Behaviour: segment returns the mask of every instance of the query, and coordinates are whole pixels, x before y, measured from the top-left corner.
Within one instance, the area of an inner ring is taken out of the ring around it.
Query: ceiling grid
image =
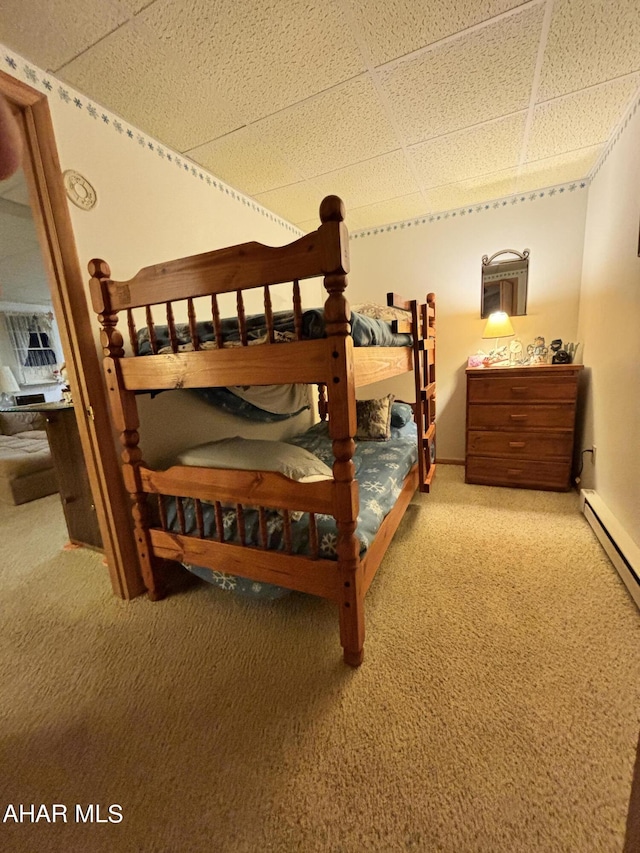
[[[640,0],[429,0],[242,0],[107,0],[3,0],[0,42],[85,95],[98,109],[104,108],[301,229],[316,227],[321,196],[331,191],[345,198],[351,228],[369,228],[573,182],[588,181],[640,86]]]

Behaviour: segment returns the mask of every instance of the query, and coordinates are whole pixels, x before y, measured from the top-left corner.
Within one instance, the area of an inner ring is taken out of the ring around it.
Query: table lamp
[[[497,351],[500,337],[507,337],[515,335],[515,333],[509,317],[507,313],[503,311],[498,311],[490,314],[487,321],[485,328],[482,335],[482,339],[492,338],[496,338],[494,351]]]
[[[14,405],[15,399],[10,396],[19,392],[20,388],[11,370],[8,366],[0,366],[0,407],[5,408]]]

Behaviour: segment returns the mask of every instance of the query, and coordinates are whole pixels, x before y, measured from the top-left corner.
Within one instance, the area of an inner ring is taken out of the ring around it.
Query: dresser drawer
[[[469,377],[468,388],[468,403],[510,403],[529,402],[573,402],[576,395],[577,380],[575,375],[511,376],[505,370],[506,375],[483,375]]]
[[[478,429],[482,430],[491,429],[511,430],[540,429],[565,429],[573,433],[575,413],[573,405],[528,405],[484,404],[484,405],[468,405],[468,429]]]
[[[558,462],[523,460],[468,456],[466,466],[466,483],[557,490],[568,490],[570,486],[570,461]]]
[[[562,459],[566,460],[571,458],[573,443],[573,437],[571,432],[563,432],[549,433],[494,431],[468,431],[467,453],[476,456],[501,456],[510,458],[537,459],[545,460],[549,458]]]

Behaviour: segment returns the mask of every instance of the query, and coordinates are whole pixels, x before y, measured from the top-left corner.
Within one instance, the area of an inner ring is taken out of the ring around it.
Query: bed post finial
[[[88,264],[88,270],[92,278],[103,279],[109,279],[111,276],[111,271],[107,262],[101,259],[91,259]]]
[[[350,311],[344,292],[347,285],[347,274],[349,270],[348,234],[345,222],[345,205],[337,195],[329,195],[322,200],[320,207],[320,216],[322,223],[318,231],[323,244],[323,267],[325,272],[324,283],[328,296],[324,306],[326,335],[348,336],[350,332]]]
[[[102,328],[100,335],[100,339],[103,349],[103,355],[110,357],[120,357],[124,355],[122,334],[116,329],[118,315],[111,307],[111,302],[109,292],[109,287],[111,271],[107,262],[101,259],[92,259],[88,264],[88,270],[91,276],[89,286],[92,304]]]
[[[321,222],[326,223],[332,221],[342,222],[345,218],[346,212],[345,206],[342,200],[337,195],[329,195],[321,202],[319,211]]]

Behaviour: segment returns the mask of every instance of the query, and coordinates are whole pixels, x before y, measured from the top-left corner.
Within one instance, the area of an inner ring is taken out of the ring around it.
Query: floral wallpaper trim
[[[502,209],[527,202],[534,202],[543,199],[574,192],[588,187],[589,181],[585,179],[521,194],[515,194],[495,200],[449,210],[442,212],[427,214],[387,225],[354,231],[349,235],[352,240],[434,223],[451,219],[484,213],[489,211]]]
[[[151,155],[158,156],[169,166],[183,170],[185,176],[205,182],[212,189],[223,193],[235,201],[262,215],[296,236],[302,236],[304,232],[259,204],[253,199],[226,184],[193,161],[169,148],[126,122],[106,109],[57,79],[0,44],[2,59],[0,66],[12,76],[23,81],[35,89],[47,95],[49,99],[57,98],[72,109],[80,111],[86,116],[104,126],[107,131],[112,131],[123,140],[127,140],[138,145]]]

